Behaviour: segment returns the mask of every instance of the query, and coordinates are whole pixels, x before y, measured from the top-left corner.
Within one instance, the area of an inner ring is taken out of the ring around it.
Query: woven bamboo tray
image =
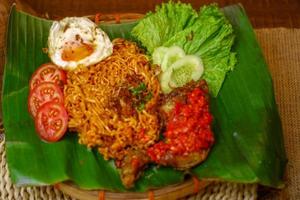
[[[92,190],[84,190],[69,182],[60,183],[55,185],[56,188],[69,195],[77,199],[84,200],[95,200],[104,199],[108,200],[131,199],[137,199],[141,200],[152,199],[159,200],[172,199],[176,199],[183,198],[190,195],[195,194],[202,190],[209,185],[212,181],[201,181],[194,178],[190,178],[184,182],[180,184],[171,185],[166,187],[161,188],[152,190],[148,192],[125,192],[127,193],[117,192],[102,191]],[[87,16],[92,20],[99,24],[115,24],[133,22],[138,20],[144,16],[144,14],[136,13],[123,13],[105,14],[97,13],[99,14]]]
[[[124,193],[118,192],[110,192],[91,190],[83,190],[79,188],[73,184],[68,182],[55,185],[56,188],[69,195],[77,199],[84,200],[95,200],[104,199],[109,200],[132,199],[142,200],[153,199],[157,200],[174,199],[179,199],[194,194],[196,194],[210,184],[212,182],[204,181],[196,181],[190,179],[181,184],[174,185],[168,186],[160,189],[150,190],[152,191],[142,193],[138,192],[128,192]]]
[[[54,188],[59,190],[73,198],[81,200],[106,199],[110,200],[125,199],[176,199],[185,197],[190,195],[195,194],[202,190],[212,182],[206,181],[199,181],[195,179],[190,179],[180,184],[173,185],[166,187],[162,188],[153,190],[149,192],[139,193],[129,192],[125,193],[115,192],[108,192],[92,190],[84,190],[79,188],[71,182],[65,182],[56,184]],[[99,23],[108,24],[133,22],[143,17],[143,14],[135,13],[115,13],[111,14],[100,14],[87,16],[91,19],[95,20]],[[21,4],[17,3],[17,8],[20,10],[24,10],[34,15],[45,18],[50,18],[46,13],[42,14],[38,14],[33,10],[26,8]],[[0,197],[3,195],[8,194],[7,198],[11,196],[9,199],[19,199],[17,198],[13,198],[9,191],[3,190],[5,191],[0,191]],[[4,188],[8,188],[8,184],[12,186],[9,180],[4,180],[6,181],[1,181]],[[29,194],[34,193],[33,191],[38,190],[44,191],[41,189],[35,188],[25,187],[30,191]],[[18,191],[17,187],[13,186],[10,191]],[[7,178],[7,165],[3,172]],[[6,165],[6,161],[2,160],[3,163]],[[60,19],[60,17],[55,17],[55,19]],[[5,132],[1,128],[1,132]],[[3,138],[3,135],[0,136]],[[22,190],[23,188],[19,188]],[[23,198],[27,199],[26,197]],[[1,125],[2,128],[2,122]]]
[[[128,193],[108,192],[98,191],[92,190],[94,191],[83,190],[79,188],[73,184],[69,182],[60,183],[55,186],[58,189],[74,198],[83,200],[88,199],[113,199],[111,200],[120,199],[176,199],[185,197],[194,194],[207,187],[211,182],[207,181],[197,181],[194,179],[189,179],[181,184],[173,185],[143,193],[134,193],[130,192]],[[114,23],[118,23],[131,22],[143,17],[143,14],[133,13],[118,13],[114,14],[97,15],[99,23],[105,23],[109,24]],[[94,19],[96,16],[89,16],[89,18]],[[42,16],[47,18],[47,15]]]

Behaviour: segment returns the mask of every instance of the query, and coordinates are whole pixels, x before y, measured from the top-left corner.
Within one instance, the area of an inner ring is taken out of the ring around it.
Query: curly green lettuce
[[[176,45],[184,49],[186,54],[193,54],[198,56],[202,59],[204,66],[204,73],[202,78],[205,79],[208,84],[212,96],[216,97],[225,79],[227,73],[233,69],[237,61],[236,58],[235,53],[231,51],[234,40],[234,35],[233,28],[220,9],[215,4],[202,7],[199,12],[195,11],[190,4],[168,2],[156,7],[155,12],[148,13],[133,29],[131,33],[135,39],[141,43],[147,50],[149,54],[152,54],[155,48],[162,46],[170,47],[171,46]]]

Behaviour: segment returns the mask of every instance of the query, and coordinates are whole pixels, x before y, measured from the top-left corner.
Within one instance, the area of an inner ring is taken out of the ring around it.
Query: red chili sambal
[[[209,102],[207,96],[207,91],[197,87],[186,93],[186,97],[185,101],[175,101],[175,104],[171,111],[170,116],[166,124],[166,130],[164,134],[165,139],[155,144],[148,149],[147,153],[154,162],[158,163],[166,156],[184,156],[194,152],[198,152],[202,150],[209,149],[214,142],[214,136],[211,129],[211,124],[213,118],[209,110]]]

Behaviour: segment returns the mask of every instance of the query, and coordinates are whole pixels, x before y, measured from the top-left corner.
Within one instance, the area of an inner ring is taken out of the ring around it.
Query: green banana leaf
[[[281,123],[274,98],[272,82],[268,69],[250,23],[242,7],[237,5],[224,8],[224,12],[234,27],[236,38],[234,49],[237,53],[238,63],[234,71],[228,75],[217,98],[211,99],[211,109],[214,116],[214,129],[216,142],[207,160],[202,164],[192,169],[191,173],[202,179],[213,179],[249,183],[259,183],[267,186],[278,187],[283,187],[282,178],[286,163],[286,159],[283,141]],[[31,75],[38,66],[49,61],[47,54],[43,53],[42,49],[47,46],[47,38],[52,21],[38,18],[19,11],[13,6],[9,20],[6,62],[4,74],[2,101],[4,126],[6,133],[6,152],[8,165],[12,181],[18,185],[45,185],[70,180],[83,189],[104,189],[116,191],[126,191],[120,180],[119,173],[112,161],[106,161],[94,150],[88,150],[85,146],[78,144],[77,133],[69,133],[60,141],[56,143],[46,143],[40,140],[35,132],[34,123],[27,110],[28,85]],[[132,191],[145,191],[149,188],[160,187],[184,181],[185,174],[170,168],[151,165],[143,174]],[[135,22],[121,25],[102,25],[101,27],[111,38],[122,37],[130,39],[130,31],[135,24]]]

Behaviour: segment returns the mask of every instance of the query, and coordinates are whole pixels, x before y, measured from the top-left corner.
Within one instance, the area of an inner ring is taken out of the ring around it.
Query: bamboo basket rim
[[[55,187],[64,193],[77,199],[82,200],[99,200],[101,195],[105,196],[105,200],[118,200],[122,199],[135,200],[142,200],[153,199],[157,200],[176,199],[183,198],[187,196],[195,194],[209,186],[214,181],[208,180],[198,180],[195,178],[191,178],[183,182],[163,187],[147,191],[148,192],[115,192],[103,190],[88,190],[82,189],[77,186],[73,183],[68,181],[56,184]]]

